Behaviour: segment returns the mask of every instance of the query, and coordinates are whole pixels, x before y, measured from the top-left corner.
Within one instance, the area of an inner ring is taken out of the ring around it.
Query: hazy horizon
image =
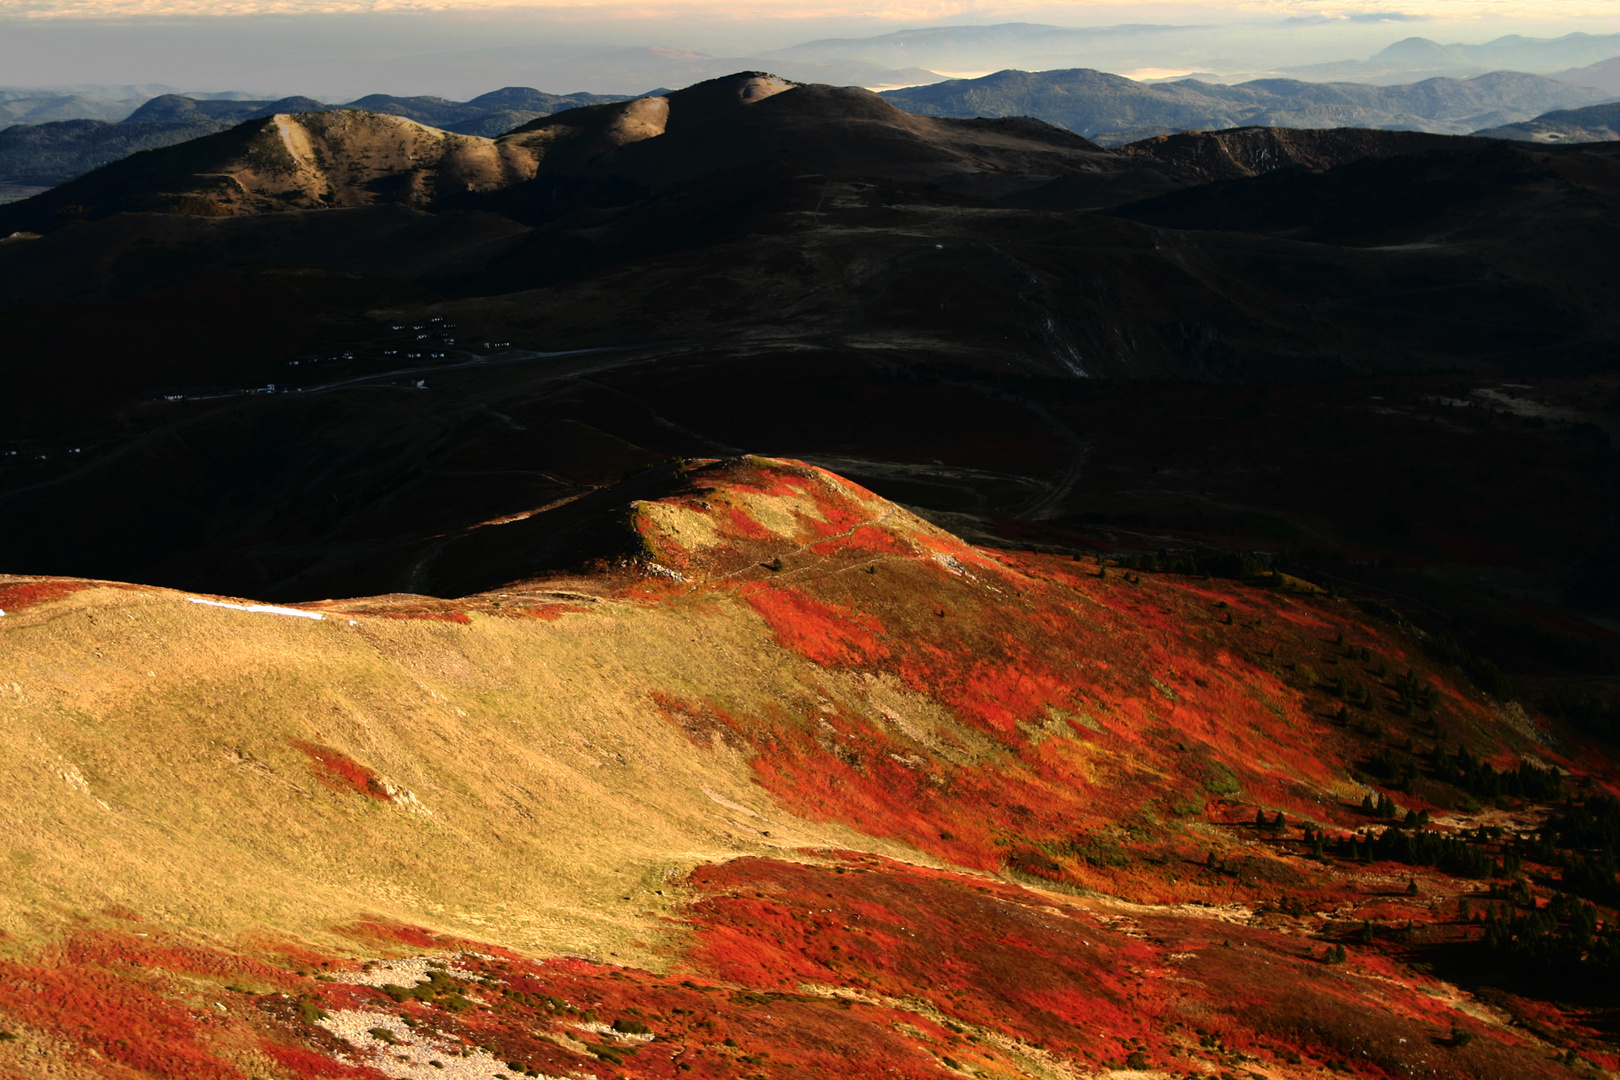
[[[1317,5],[1184,3],[1141,5],[938,5],[935,18],[855,13],[829,5],[749,18],[722,16],[714,6],[684,0],[649,6],[633,19],[626,8],[584,5],[514,8],[469,6],[458,9],[307,13],[308,5],[279,5],[282,13],[262,14],[271,4],[237,7],[254,13],[210,16],[127,15],[131,9],[170,10],[176,5],[78,4],[52,1],[28,4],[0,20],[0,86],[52,88],[163,85],[191,92],[241,91],[269,96],[300,94],[335,100],[370,92],[466,96],[517,83],[552,92],[642,92],[634,65],[586,87],[594,49],[606,65],[611,50],[668,50],[718,58],[753,58],[825,39],[869,39],[905,30],[1029,23],[1098,30],[1127,25],[1164,28],[1122,42],[1119,33],[1088,42],[1066,39],[1040,60],[1040,67],[1095,66],[1127,75],[1151,77],[1185,72],[1260,73],[1301,65],[1364,59],[1393,43],[1414,36],[1445,43],[1480,44],[1510,34],[1541,38],[1620,32],[1620,12],[1600,5],[1408,4],[1401,10],[1322,11]],[[1033,53],[986,47],[981,55],[954,53],[949,67],[924,54],[914,65],[950,75],[974,74],[1020,64]]]

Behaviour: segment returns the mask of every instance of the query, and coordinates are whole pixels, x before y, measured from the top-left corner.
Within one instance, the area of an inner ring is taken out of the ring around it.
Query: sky
[[[1284,65],[1364,58],[1398,39],[1419,34],[1443,42],[1483,42],[1505,34],[1551,37],[1573,32],[1620,33],[1620,0],[1235,0],[1168,0],[1140,3],[1054,3],[1049,0],[722,0],[540,0],[64,0],[0,0],[0,87],[155,84],[196,91],[240,90],[270,96],[299,93],[331,100],[365,92],[463,94],[481,91],[475,50],[526,48],[540,54],[596,47],[685,49],[719,57],[748,57],[826,37],[863,37],[923,26],[1032,22],[1079,28],[1148,23],[1210,27],[1203,56],[1182,51],[1159,62],[1153,57],[1075,56],[1072,66],[1164,71],[1268,70]],[[490,78],[560,92],[579,89],[578,65],[553,69],[538,61]],[[957,68],[993,67],[963,59]],[[445,63],[448,54],[465,54],[463,61]]]
[[[220,18],[248,15],[379,15],[409,13],[545,13],[584,23],[633,23],[639,19],[678,14],[754,25],[840,20],[874,26],[945,22],[1037,21],[1068,25],[1196,19],[1221,22],[1239,19],[1397,14],[1444,21],[1491,20],[1537,25],[1616,17],[1615,0],[1305,0],[1173,0],[1157,3],[1053,3],[1049,0],[793,0],[739,5],[721,0],[636,0],[599,3],[576,0],[0,0],[0,18],[99,20],[113,18],[189,17]]]

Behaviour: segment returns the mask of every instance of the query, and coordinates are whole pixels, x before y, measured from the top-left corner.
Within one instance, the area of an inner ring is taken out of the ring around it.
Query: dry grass
[[[706,1039],[687,974],[740,986],[728,1024],[753,1050],[706,1046],[702,1075],[794,1075],[878,1048],[910,1076],[943,1075],[942,1053],[987,1075],[1069,1077],[1135,1060],[1237,1063],[1242,1057],[1183,1038],[1189,1024],[1227,1039],[1278,1040],[1266,1075],[1289,1076],[1291,1045],[1329,1061],[1360,1054],[1397,1073],[1425,1054],[1448,1076],[1473,1065],[1536,1071],[1504,1035],[1447,1057],[1428,1040],[1473,1007],[1380,945],[1329,971],[1306,936],[1343,934],[1358,921],[1444,923],[1459,884],[1425,870],[1421,901],[1396,896],[1407,871],[1311,862],[1298,840],[1256,831],[1256,808],[1343,831],[1364,822],[1349,768],[1372,744],[1323,718],[1332,701],[1303,667],[1357,671],[1363,644],[1392,672],[1411,666],[1438,687],[1435,722],[1494,754],[1530,751],[1522,724],[1426,663],[1414,643],[1329,599],[1165,575],[1132,580],[1066,559],[976,550],[857,487],[807,467],[758,459],[693,466],[690,490],[635,512],[646,558],[681,578],[622,567],[592,579],[529,583],[452,602],[402,595],[304,605],[321,619],[196,604],[181,592],[0,578],[7,613],[0,621],[0,815],[10,824],[0,924],[0,1010],[25,1011],[35,985],[112,1053],[147,1062],[238,1060],[257,1075],[428,1076],[431,1056],[458,1047],[457,1065],[619,1059],[598,1016],[537,1005],[564,984],[516,978],[527,957],[585,957],[567,971],[596,997]],[[94,1034],[111,1007],[129,1016],[208,1015],[227,976],[252,982],[262,1016],[174,1046]],[[360,971],[352,958],[446,956],[474,1011],[449,1017],[435,1003],[390,1001],[377,987],[421,981],[425,958]],[[92,1040],[39,1015],[0,1069],[53,1038]],[[555,1032],[508,1037],[495,1021],[513,1009],[542,1010]],[[671,1066],[657,1040],[623,1068],[661,1079]],[[851,1014],[780,997],[808,985]],[[1309,900],[1290,915],[1250,916],[1259,901]],[[1391,743],[1419,724],[1380,709]],[[768,1005],[777,1027],[743,1022]],[[1608,769],[1594,756],[1564,767]]]
[[[116,906],[218,936],[270,931],[333,946],[331,927],[368,914],[535,950],[661,963],[655,920],[673,909],[684,874],[696,863],[811,844],[859,845],[860,837],[836,825],[799,823],[759,792],[740,753],[700,749],[660,720],[646,689],[706,687],[719,667],[739,692],[758,699],[795,692],[794,678],[755,627],[695,610],[620,603],[555,620],[476,617],[471,625],[362,616],[311,620],[201,607],[175,592],[93,588],[4,618],[4,678],[0,680],[0,749],[10,765],[0,783],[0,813],[12,824],[8,886],[0,897],[0,929],[25,939],[36,920]],[[295,740],[338,749],[414,801],[367,799],[325,783]],[[704,789],[754,812],[730,811]]]

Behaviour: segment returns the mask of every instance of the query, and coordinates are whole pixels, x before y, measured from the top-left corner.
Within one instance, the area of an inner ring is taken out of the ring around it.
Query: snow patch
[[[322,613],[270,605],[245,605],[193,597],[188,599],[190,603],[255,613],[266,613],[320,620],[325,619]]]

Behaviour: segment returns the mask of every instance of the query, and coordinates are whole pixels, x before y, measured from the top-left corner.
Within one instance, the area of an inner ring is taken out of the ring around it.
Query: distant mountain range
[[[358,109],[405,117],[452,133],[487,137],[501,134],[538,117],[579,106],[623,99],[586,93],[558,95],[520,87],[507,87],[462,103],[435,97],[397,97],[375,94],[344,105],[328,105],[311,98],[295,96],[275,100],[205,99],[169,94],[151,98],[118,123],[85,118],[0,129],[0,183],[50,187],[138,151],[173,145],[228,129],[245,121],[277,114],[311,113],[341,109]]]
[[[152,98],[180,93],[175,87],[161,84],[115,86],[90,85],[50,88],[0,86],[0,130],[15,124],[38,124],[73,119],[124,120]],[[237,91],[221,92],[190,92],[188,96],[199,101],[243,101],[263,96]]]
[[[1213,130],[1255,126],[1309,129],[1354,127],[1466,134],[1482,130],[1510,138],[1532,138],[1506,129],[1550,112],[1596,104],[1611,96],[1602,90],[1514,72],[1496,72],[1464,80],[1441,77],[1403,86],[1265,79],[1231,86],[1193,79],[1148,83],[1089,69],[1038,72],[1004,71],[976,79],[958,79],[888,91],[885,96],[901,108],[920,115],[961,118],[1032,116],[1110,146],[1186,130]],[[174,145],[270,115],[357,109],[403,117],[450,133],[491,138],[513,131],[530,121],[576,107],[625,100],[624,95],[552,94],[525,87],[508,87],[461,102],[430,96],[404,97],[376,94],[335,106],[302,95],[266,101],[234,95],[159,95],[141,104],[121,120],[80,119],[16,125],[0,131],[0,186],[50,187],[138,151]]]
[[[1302,167],[1319,173],[1354,161],[1375,160],[1441,151],[1467,152],[1480,146],[1465,137],[1418,132],[1359,129],[1325,129],[1308,130],[1268,127],[1249,127],[1210,132],[1188,132],[1150,138],[1117,148],[1118,152],[1189,169],[1204,180],[1217,181],[1259,176],[1282,169]]]
[[[1594,87],[1615,95],[1620,96],[1620,55],[1607,60],[1581,68],[1573,69],[1556,73],[1555,77],[1574,84]]]
[[[1483,136],[1549,144],[1620,141],[1620,102],[1611,102],[1584,108],[1553,111],[1528,121],[1484,130],[1478,133]]]
[[[1620,34],[1597,35],[1576,32],[1552,40],[1510,35],[1480,44],[1444,44],[1422,37],[1410,37],[1394,43],[1367,59],[1322,63],[1281,69],[1289,75],[1314,80],[1347,80],[1383,83],[1406,81],[1417,77],[1446,75],[1463,76],[1507,69],[1536,73],[1551,73],[1592,64],[1620,55]]]
[[[947,26],[903,30],[871,37],[822,39],[761,54],[779,70],[790,64],[856,61],[887,67],[919,67],[957,72],[999,67],[1069,67],[1081,56],[1089,63],[1128,67],[1145,62],[1176,63],[1187,57],[1200,39],[1208,40],[1210,28],[1184,25],[1131,24],[1105,27],[1066,27],[1029,23],[1009,23],[986,26]]]
[[[225,100],[201,100],[181,95],[165,95],[146,102],[126,119],[125,123],[213,121],[228,126],[247,120],[279,113],[300,113],[341,109],[358,109],[406,117],[454,133],[490,137],[502,134],[537,117],[575,107],[624,99],[622,95],[601,95],[586,93],[552,94],[525,87],[506,87],[461,103],[434,96],[403,97],[376,93],[347,103],[330,105],[300,95],[271,101]]]
[[[20,123],[35,124],[64,120],[85,119],[118,120],[124,117],[150,97],[150,93],[131,98],[102,93],[49,92],[32,89],[7,89],[0,89],[0,128]]]
[[[907,111],[938,116],[1034,116],[1110,146],[1172,131],[1260,126],[1303,128],[1363,127],[1459,134],[1526,120],[1550,110],[1597,103],[1610,96],[1601,90],[1515,72],[1496,72],[1467,79],[1437,78],[1402,86],[1267,79],[1232,85],[1186,80],[1150,84],[1090,69],[1039,72],[1004,71],[976,79],[963,79],[887,92],[886,97]]]
[[[778,72],[788,63],[854,61],[890,67],[912,66],[957,73],[1009,68],[1033,71],[1084,67],[1129,72],[1152,69],[1189,72],[1268,72],[1315,82],[1408,83],[1436,76],[1464,77],[1504,70],[1543,74],[1620,93],[1620,75],[1610,73],[1608,82],[1591,82],[1584,69],[1620,56],[1620,34],[1571,33],[1557,38],[1532,38],[1514,34],[1478,44],[1440,42],[1413,36],[1385,45],[1367,58],[1306,62],[1326,49],[1350,51],[1376,42],[1377,25],[1405,20],[1384,18],[1313,27],[1308,20],[1290,20],[1287,25],[1249,26],[1240,36],[1231,26],[1131,25],[1076,28],[1027,23],[911,29],[871,37],[823,39],[761,54]]]

